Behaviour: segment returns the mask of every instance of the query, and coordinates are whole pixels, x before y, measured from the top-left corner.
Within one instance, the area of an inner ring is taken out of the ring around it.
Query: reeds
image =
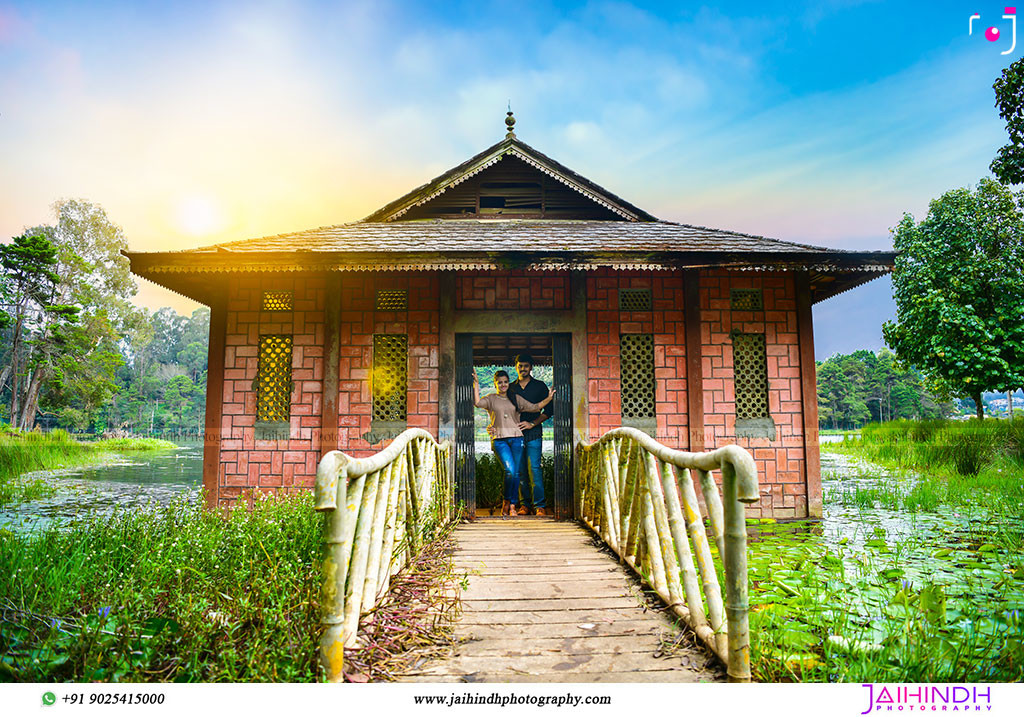
[[[34,432],[20,432],[7,429],[0,436],[0,505],[21,500],[30,500],[53,491],[53,488],[40,481],[17,481],[19,477],[29,472],[55,469],[78,465],[86,465],[103,459],[104,455],[114,452],[165,450],[177,448],[175,444],[163,440],[147,438],[122,438],[85,442],[76,441],[66,431],[59,429],[48,433]]]

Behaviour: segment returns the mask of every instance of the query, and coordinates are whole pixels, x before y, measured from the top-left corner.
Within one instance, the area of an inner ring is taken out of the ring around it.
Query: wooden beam
[[[222,426],[225,349],[227,326],[227,299],[226,292],[219,292],[210,302],[211,313],[209,335],[207,389],[205,415],[203,466],[203,485],[207,506],[212,509],[217,506],[219,498],[219,474]]]
[[[339,449],[339,419],[338,408],[339,386],[341,299],[341,275],[337,271],[326,276],[325,306],[324,357],[322,391],[322,407],[320,441],[320,449],[321,457],[330,451]]]
[[[685,346],[687,366],[686,380],[689,439],[689,452],[699,452],[705,450],[705,433],[703,391],[699,270],[693,269],[683,270]]]
[[[795,275],[795,280],[802,404],[805,469],[805,479],[808,517],[821,518],[823,512],[820,461],[818,409],[812,314],[812,299],[810,281],[807,271]]]

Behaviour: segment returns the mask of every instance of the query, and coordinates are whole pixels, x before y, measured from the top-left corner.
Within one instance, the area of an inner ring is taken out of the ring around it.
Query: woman
[[[519,493],[519,479],[520,463],[523,451],[523,434],[519,427],[521,411],[540,412],[554,397],[554,390],[550,391],[548,396],[539,403],[531,403],[519,395],[515,396],[515,403],[508,397],[507,392],[510,383],[509,374],[503,370],[495,372],[493,377],[496,393],[481,397],[478,379],[474,370],[473,374],[474,406],[488,410],[491,420],[488,431],[492,438],[492,446],[505,471],[504,494],[502,513],[503,517],[515,516]]]

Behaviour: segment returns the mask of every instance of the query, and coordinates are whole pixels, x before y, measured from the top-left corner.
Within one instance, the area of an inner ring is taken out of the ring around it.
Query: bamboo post
[[[616,552],[618,552],[618,519],[616,487],[616,480],[611,467],[611,445],[605,445],[602,450],[601,457],[605,503],[606,520],[609,539],[609,543]]]
[[[725,549],[724,544],[724,524],[722,503],[718,488],[710,471],[698,470],[697,472],[711,527],[720,558],[724,562]]]
[[[641,500],[641,493],[635,464],[636,460],[637,447],[633,444],[630,448],[625,469],[627,491],[629,495],[629,508],[622,513],[625,524],[625,533],[627,537],[625,554],[622,556],[627,559],[632,556],[640,566],[639,554],[637,546],[638,542],[639,527],[641,523],[639,519]]]
[[[667,585],[665,560],[662,552],[654,512],[653,497],[646,484],[642,484],[640,488],[643,494],[642,511],[642,523],[646,539],[645,543],[650,562],[651,575],[654,589],[670,604],[674,602],[669,595]]]
[[[727,671],[730,682],[750,682],[750,647],[748,617],[748,598],[745,511],[738,498],[738,487],[734,468],[730,462],[722,461],[723,501],[725,509],[725,553],[726,595],[727,601],[726,605],[729,645]]]
[[[367,477],[367,485],[363,493],[353,545],[352,558],[346,593],[345,620],[346,647],[354,646],[359,622],[364,584],[369,554],[369,535],[372,528],[373,518],[376,502],[380,471],[376,471]]]
[[[346,502],[347,480],[343,471],[337,478],[336,490],[337,494],[336,507],[325,522],[325,556],[323,564],[324,583],[322,593],[322,603],[324,607],[322,622],[326,627],[320,639],[320,658],[329,682],[339,682],[343,679],[344,657],[344,617],[345,591],[348,568],[345,545],[346,521],[350,519]]]
[[[725,653],[727,649],[727,636],[722,630],[724,621],[723,612],[722,594],[703,523],[699,511],[699,506],[689,469],[683,469],[682,476],[679,482],[687,530],[695,552],[705,595],[707,599],[708,618],[715,633],[715,641],[720,652]]]
[[[682,582],[689,614],[690,625],[697,631],[706,624],[704,610],[685,525],[685,517],[680,505],[675,477],[669,464],[661,463],[661,474],[666,500],[668,519],[679,565],[682,572]]]
[[[374,597],[375,601],[380,599],[387,593],[390,583],[390,577],[405,564],[396,561],[394,553],[395,539],[398,527],[400,489],[402,478],[401,474],[403,463],[396,460],[392,465],[394,469],[388,501],[388,511],[382,549],[382,569],[379,575]]]
[[[395,463],[394,461],[381,471],[378,490],[378,498],[375,504],[373,520],[369,537],[369,544],[366,575],[364,581],[362,604],[370,608],[376,603],[378,582],[381,571],[381,563],[385,558],[383,551],[385,525],[388,511],[390,507],[389,502]],[[386,556],[389,562],[390,556]]]
[[[670,607],[682,603],[684,599],[682,587],[679,578],[679,566],[673,543],[673,537],[670,530],[661,478],[656,459],[653,454],[645,453],[646,481],[647,491],[651,505],[656,537],[665,575],[669,600],[667,601]]]

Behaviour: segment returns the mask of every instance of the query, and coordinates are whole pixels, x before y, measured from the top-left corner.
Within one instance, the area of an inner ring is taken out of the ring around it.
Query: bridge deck
[[[648,608],[636,582],[613,557],[594,546],[590,533],[576,524],[541,518],[519,518],[510,520],[485,519],[457,528],[456,571],[468,574],[469,588],[462,593],[463,614],[455,630],[461,642],[452,658],[426,666],[405,681],[432,682],[690,682],[722,680],[724,674],[700,647],[679,647],[665,651],[663,641],[674,642],[678,633],[662,610]]]

